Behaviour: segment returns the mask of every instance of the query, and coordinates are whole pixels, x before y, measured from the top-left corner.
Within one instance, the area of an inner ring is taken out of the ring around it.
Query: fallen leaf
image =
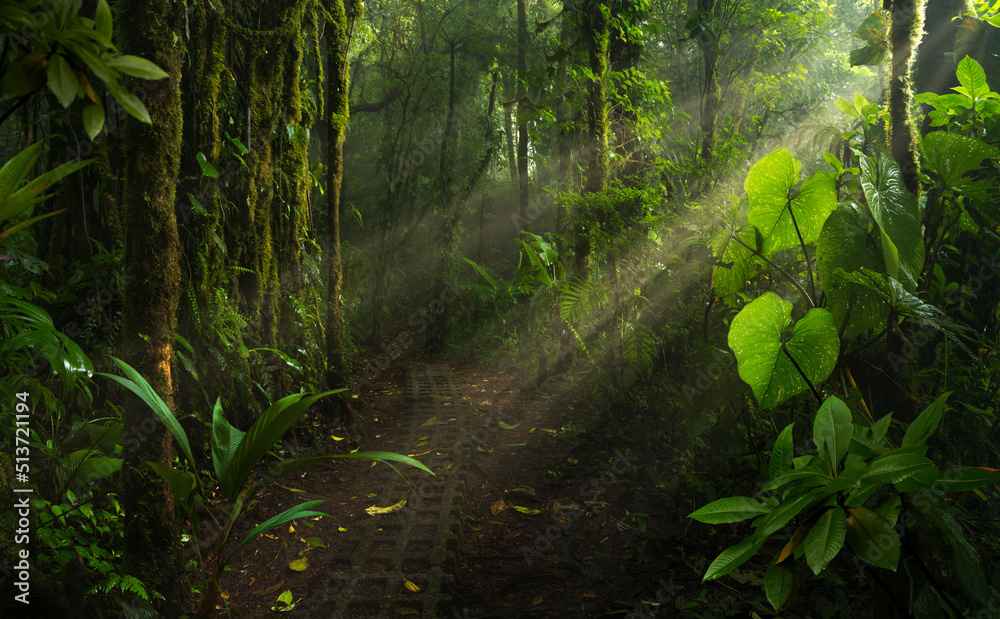
[[[521,506],[514,505],[512,508],[522,513],[529,515],[536,515],[540,513],[540,510]]]
[[[340,437],[332,435],[330,435],[330,438],[336,441],[346,440],[346,437]]]
[[[498,500],[491,505],[491,513],[495,516],[500,514],[506,508],[506,503],[502,500]]]
[[[254,592],[257,596],[267,596],[272,594],[278,591],[284,583],[286,579],[282,579],[281,581],[274,585],[265,589]]]
[[[410,581],[404,578],[403,581],[405,588],[412,592],[421,592],[421,587]]]
[[[320,547],[324,548],[326,547],[321,538],[317,537],[311,537],[303,541],[305,541],[312,548]]]
[[[366,508],[366,512],[370,515],[377,515],[391,513],[398,511],[406,505],[407,500],[405,497],[395,504],[387,507],[383,507],[373,506]]]
[[[498,420],[498,425],[503,429],[508,430],[512,430],[517,429],[520,425],[520,423],[514,424],[508,424],[502,421]]]
[[[511,489],[505,489],[505,492],[509,493],[512,492],[519,492],[527,494],[531,496],[535,496],[535,492],[533,489],[526,487],[518,487]]]
[[[275,606],[271,606],[273,611],[282,612],[288,611],[294,608],[293,597],[291,590],[286,590],[277,598]],[[278,603],[283,604],[283,606],[278,607]]]
[[[306,557],[299,558],[301,559],[294,560],[289,563],[289,567],[293,570],[301,572],[308,568],[308,558]]]
[[[509,540],[514,538],[526,531],[528,527],[523,527],[523,528],[510,532],[504,535],[503,538],[505,541],[509,541]]]

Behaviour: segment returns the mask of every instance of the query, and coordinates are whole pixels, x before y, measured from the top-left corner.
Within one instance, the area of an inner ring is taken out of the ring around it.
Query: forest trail
[[[560,423],[575,411],[536,393],[523,373],[415,359],[388,370],[364,390],[358,400],[368,428],[360,449],[393,451],[415,457],[435,472],[436,477],[401,468],[409,483],[384,464],[349,459],[310,469],[302,478],[282,481],[262,498],[254,524],[306,499],[326,499],[317,509],[329,515],[312,521],[298,520],[287,530],[279,529],[244,547],[224,582],[232,617],[273,617],[272,607],[288,610],[292,617],[388,618],[595,617],[632,612],[632,616],[654,616],[643,600],[656,600],[669,591],[671,601],[680,589],[671,575],[682,567],[642,558],[645,553],[677,555],[666,547],[654,552],[650,544],[671,546],[678,533],[668,523],[679,518],[659,490],[634,484],[631,461],[587,441],[560,441]],[[642,532],[625,507],[649,520]],[[291,590],[292,609],[275,600]],[[309,562],[298,571],[292,564],[304,558]],[[371,515],[370,508],[397,508]]]
[[[405,384],[405,399],[388,402],[389,408],[374,413],[373,438],[362,443],[362,450],[383,449],[412,455],[436,473],[436,478],[403,467],[409,482],[387,466],[352,460],[317,469],[303,487],[291,489],[312,498],[327,499],[318,509],[330,515],[315,522],[312,532],[290,535],[276,554],[294,562],[295,541],[309,537],[321,540],[327,553],[308,552],[309,567],[299,572],[274,560],[270,565],[246,566],[245,572],[258,573],[257,579],[267,584],[278,579],[278,586],[258,587],[242,577],[229,585],[234,603],[230,610],[233,616],[268,615],[268,607],[285,588],[292,591],[294,607],[288,613],[295,617],[340,617],[386,619],[404,616],[427,617],[452,616],[449,586],[454,580],[461,501],[465,491],[472,406],[463,398],[447,365],[438,363],[411,364],[387,382]],[[354,482],[351,488],[342,487],[344,481]],[[390,385],[388,390],[398,395],[399,390]],[[242,605],[255,597],[253,606]]]

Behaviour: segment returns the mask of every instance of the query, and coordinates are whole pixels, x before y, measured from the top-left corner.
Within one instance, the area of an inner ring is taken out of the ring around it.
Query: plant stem
[[[785,342],[781,342],[781,348],[782,350],[805,381],[813,393],[819,404],[822,405],[823,401],[819,393],[792,356],[787,350]]]
[[[809,302],[811,307],[815,307],[815,305],[812,298],[792,276],[783,269],[768,259],[755,249],[751,247],[738,238],[735,233],[730,237],[744,247],[763,260],[770,266],[786,277],[802,294]]]
[[[805,260],[807,271],[811,301],[811,305],[815,308],[815,286],[808,253],[805,243],[795,218],[791,202],[790,196],[787,201],[786,207],[790,215],[802,248]]]

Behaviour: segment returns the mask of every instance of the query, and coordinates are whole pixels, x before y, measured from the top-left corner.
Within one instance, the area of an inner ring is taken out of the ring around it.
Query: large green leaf
[[[88,485],[98,480],[108,477],[121,469],[123,463],[123,459],[100,456],[93,456],[94,448],[84,448],[68,454],[61,462],[65,479],[66,487],[83,484]]]
[[[910,425],[905,434],[901,444],[902,447],[907,447],[924,444],[936,432],[945,409],[947,401],[952,392],[950,391],[942,394],[921,413]]]
[[[895,571],[900,555],[900,540],[894,527],[887,519],[870,509],[863,507],[855,507],[848,510],[846,537],[847,544],[857,556],[875,566]]]
[[[688,517],[707,524],[717,524],[738,522],[766,514],[771,511],[771,507],[752,498],[743,496],[721,498],[708,504],[688,515]]]
[[[1000,484],[1000,471],[987,469],[979,467],[958,467],[944,471],[934,485],[935,490],[939,489],[946,492],[969,491],[993,483]]]
[[[247,432],[233,454],[224,477],[218,480],[224,495],[232,500],[237,496],[253,469],[272,446],[314,402],[323,397],[344,391],[346,389],[339,389],[309,396],[302,393],[289,395],[279,400],[266,409]]]
[[[959,62],[956,74],[961,86],[952,88],[957,92],[970,98],[974,101],[976,101],[986,98],[997,98],[996,94],[991,92],[987,80],[986,75],[981,65],[974,59],[970,56],[966,56]]]
[[[167,73],[153,63],[140,57],[129,55],[120,55],[106,61],[107,65],[119,71],[124,74],[150,80],[157,80],[169,77]]]
[[[790,563],[782,563],[772,562],[765,571],[764,582],[765,593],[770,604],[778,611],[784,605],[792,591],[794,583],[794,570]]]
[[[708,245],[717,259],[712,271],[712,282],[717,296],[724,297],[738,292],[747,281],[756,275],[765,263],[748,248],[756,248],[756,230],[749,226],[735,232],[726,229],[717,233],[709,240]]]
[[[9,197],[19,188],[41,154],[44,142],[37,142],[18,153],[0,168],[0,203],[6,203]],[[0,223],[9,218],[0,214]],[[0,213],[6,212],[4,208]]]
[[[980,168],[983,160],[1000,157],[1000,149],[989,145],[978,139],[960,134],[943,131],[934,131],[924,137],[921,146],[924,165],[932,172],[941,178],[945,188],[958,192],[964,192],[972,185],[973,180],[962,177],[967,173]]]
[[[845,541],[847,526],[842,509],[837,506],[824,512],[810,530],[804,541],[804,550],[807,562],[814,574],[819,575],[839,552]]]
[[[94,30],[100,34],[100,36],[107,40],[112,40],[113,23],[111,10],[106,0],[98,0],[97,7],[95,13],[94,26]]]
[[[877,458],[870,462],[866,471],[862,478],[862,486],[875,485],[881,485],[887,483],[895,483],[911,476],[919,470],[929,466],[933,466],[932,462],[924,456],[911,453],[897,453],[893,452]]]
[[[41,194],[54,183],[66,176],[92,163],[94,159],[67,162],[25,183],[24,178],[40,154],[41,143],[37,143],[18,154],[0,170],[0,226],[18,216],[35,204],[48,198],[50,196]]]
[[[244,433],[235,428],[224,418],[220,399],[216,400],[213,412],[212,433],[211,437],[213,464],[217,481],[225,478],[233,456],[244,437]]]
[[[850,55],[851,66],[872,65],[878,65],[883,61],[889,49],[888,33],[889,29],[889,21],[886,13],[882,11],[876,11],[867,17],[858,28],[853,36],[861,39],[868,44],[863,48],[851,50]]]
[[[845,403],[835,396],[830,396],[822,405],[815,416],[813,428],[813,439],[820,456],[826,459],[831,468],[831,473],[836,474],[841,460],[846,453],[853,433],[853,426],[851,412]]]
[[[884,270],[880,236],[877,231],[873,236],[868,229],[868,219],[862,207],[854,203],[843,203],[828,218],[817,242],[817,273],[819,282],[827,296],[827,308],[836,316],[838,326],[848,321],[843,330],[844,339],[849,339],[882,323],[888,315],[888,306],[878,294],[862,284],[834,279],[834,271],[839,268],[849,273],[864,268],[876,271]]]
[[[733,320],[728,339],[737,359],[739,374],[751,387],[762,409],[768,409],[809,388],[796,366],[802,371],[815,388],[830,376],[838,357],[840,344],[833,316],[822,308],[813,308],[796,323],[790,337],[785,338],[783,332],[791,323],[791,303],[783,300],[772,292],[766,292],[743,308]]]
[[[329,515],[322,512],[312,511],[312,508],[324,502],[324,500],[314,500],[299,504],[269,519],[255,527],[224,559],[220,564],[224,565],[244,546],[258,536],[281,525],[296,519]]]
[[[801,165],[786,149],[779,149],[764,157],[753,166],[747,175],[744,186],[748,196],[749,206],[748,217],[751,224],[759,230],[764,238],[763,255],[770,257],[777,251],[816,241],[824,222],[836,206],[835,180],[826,173],[817,173],[803,184],[797,196],[793,197],[793,189],[798,182]]]
[[[791,471],[794,457],[793,448],[793,433],[794,423],[791,423],[782,430],[775,441],[770,457],[769,466],[769,481],[773,482],[786,472]]]
[[[84,95],[83,90],[73,70],[66,59],[62,55],[52,54],[49,59],[49,63],[47,67],[47,81],[49,88],[63,107],[68,108],[78,95]]]
[[[139,397],[164,424],[173,436],[181,451],[192,467],[197,466],[192,454],[191,448],[186,434],[173,413],[151,386],[135,369],[122,360],[112,357],[113,361],[117,364],[125,377],[104,373],[99,374],[119,383]]]
[[[903,283],[905,288],[911,292],[916,291],[917,279],[923,266],[924,253],[919,211],[916,198],[906,189],[899,166],[890,156],[882,155],[876,160],[861,153],[861,182],[870,211],[881,232],[881,241],[886,273]]]
[[[399,463],[408,465],[433,475],[435,474],[423,464],[411,457],[396,453],[379,451],[369,451],[367,452],[355,452],[347,454],[340,454],[290,459],[284,460],[272,466],[261,480],[242,495],[242,500],[246,503],[268,484],[273,481],[311,465],[338,459],[357,459],[370,460],[383,463],[399,473],[399,471],[392,463]]]
[[[820,487],[786,500],[772,510],[765,516],[754,522],[756,529],[754,536],[756,542],[763,542],[771,535],[785,526],[794,518],[816,502],[823,499],[825,495]]]
[[[704,576],[702,582],[720,577],[739,567],[757,553],[765,542],[754,543],[754,537],[747,537],[736,544],[728,548],[718,555],[715,560],[711,563]]]

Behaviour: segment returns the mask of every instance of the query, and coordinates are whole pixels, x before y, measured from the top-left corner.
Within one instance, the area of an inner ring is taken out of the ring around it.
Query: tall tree
[[[697,41],[701,44],[704,73],[704,86],[702,95],[701,118],[701,160],[705,168],[701,186],[702,191],[708,190],[710,176],[708,167],[714,159],[715,153],[716,131],[721,109],[721,102],[719,78],[720,58],[720,36],[716,11],[717,0],[698,0],[698,7],[701,31]]]
[[[904,181],[909,191],[915,194],[919,192],[918,168],[915,136],[916,132],[911,114],[912,94],[910,83],[910,71],[915,47],[919,42],[922,31],[924,0],[885,0],[886,5],[891,2],[892,16],[890,38],[892,54],[889,93],[890,125],[890,151],[893,157],[900,166]]]
[[[121,356],[142,375],[170,407],[172,400],[171,362],[179,291],[179,242],[175,205],[182,136],[182,121],[180,88],[181,61],[185,56],[184,32],[187,0],[124,0],[121,4],[121,50],[150,59],[171,76],[152,85],[143,98],[153,124],[148,126],[130,117],[125,120],[123,135],[127,159],[123,200],[126,237],[124,261],[131,276],[123,291]],[[147,407],[134,399],[123,407],[123,430],[124,461],[121,499],[126,516],[124,527],[126,570],[164,597],[157,608],[163,616],[179,616],[188,610],[185,603],[189,596],[171,493],[161,478],[140,465],[147,460],[172,465],[170,434]]]
[[[608,0],[588,0],[580,5],[581,34],[587,51],[589,68],[592,76],[589,83],[586,104],[586,115],[588,120],[589,138],[587,149],[587,165],[585,193],[598,193],[606,191],[610,164],[607,121],[607,106],[605,88],[605,76],[608,64],[610,5]],[[575,232],[575,272],[580,277],[587,278],[591,251],[589,235],[582,228],[583,217],[578,215]]]
[[[347,74],[348,64],[347,55],[351,31],[347,12],[343,0],[329,0],[326,5],[328,23],[326,27],[327,51],[325,76],[328,99],[326,104],[327,144],[327,226],[330,237],[327,260],[328,291],[327,296],[328,308],[326,320],[327,385],[332,388],[347,386],[347,369],[344,354],[344,335],[341,303],[342,285],[343,278],[340,245],[340,205],[343,174],[343,145],[349,112]],[[346,399],[341,399],[342,413],[350,414],[350,409]],[[357,2],[352,7],[359,7]]]
[[[517,106],[518,126],[517,157],[519,220],[519,230],[528,231],[528,209],[529,197],[528,174],[528,130],[527,126],[529,109],[526,89],[527,69],[526,57],[527,39],[527,0],[517,0],[518,21],[517,30]]]

